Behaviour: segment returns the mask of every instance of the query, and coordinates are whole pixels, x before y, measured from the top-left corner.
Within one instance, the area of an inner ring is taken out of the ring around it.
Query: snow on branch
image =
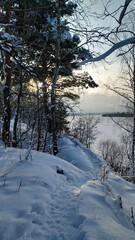
[[[108,50],[104,53],[98,56],[99,57],[94,57],[93,59],[93,57],[86,60],[80,63],[79,64],[79,65],[83,65],[91,62],[95,62],[103,60],[110,55],[115,51],[120,48],[121,48],[126,45],[135,43],[135,37],[130,37],[132,38],[129,38],[125,40],[119,42],[115,44]]]

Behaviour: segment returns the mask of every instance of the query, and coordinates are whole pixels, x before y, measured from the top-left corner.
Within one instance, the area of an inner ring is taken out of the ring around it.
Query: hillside
[[[101,159],[96,155],[82,145],[75,139],[68,137],[64,137],[59,140],[59,153],[57,157],[44,153],[33,151],[23,150],[11,148],[4,149],[1,143],[0,148],[0,237],[1,240],[90,240],[135,240],[135,223],[131,211],[131,207],[135,208],[135,203],[134,199],[135,193],[135,186],[127,182],[113,172],[106,166],[106,162]],[[121,196],[122,204],[120,200]]]

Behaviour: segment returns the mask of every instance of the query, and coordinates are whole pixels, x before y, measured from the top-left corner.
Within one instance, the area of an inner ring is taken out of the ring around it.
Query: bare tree
[[[134,177],[135,171],[135,49],[133,45],[132,49],[129,49],[128,54],[124,55],[122,55],[123,63],[123,67],[121,76],[118,80],[114,85],[111,85],[107,84],[106,87],[110,90],[114,92],[118,95],[123,99],[123,107],[124,105],[126,111],[132,113],[133,117],[127,118],[112,118],[113,121],[126,131],[126,135],[128,135],[128,139],[130,139],[129,143],[130,147],[129,146],[130,152],[130,168],[131,172],[130,175]],[[125,148],[127,148],[127,144],[125,144]],[[128,151],[128,156],[129,154],[129,149]],[[122,135],[122,139],[124,139],[123,137]]]
[[[120,171],[121,169],[122,164],[123,160],[123,150],[119,144],[117,142],[110,139],[106,139],[108,140],[101,140],[99,143],[99,149],[100,153],[103,158],[104,159],[108,162],[115,171]]]
[[[94,116],[90,115],[88,116],[84,116],[78,117],[78,118],[74,123],[71,130],[71,134],[75,136],[74,137],[78,138],[80,142],[86,146],[86,147],[90,149],[92,144],[93,144],[96,139],[96,138],[98,134],[98,125],[101,119]]]

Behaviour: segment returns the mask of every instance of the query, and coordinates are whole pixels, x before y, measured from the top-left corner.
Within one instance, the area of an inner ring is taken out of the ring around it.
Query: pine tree
[[[17,104],[18,114],[21,112],[20,105],[21,107],[21,100],[23,97],[23,90],[26,84],[28,84],[32,78],[36,83],[41,82],[43,87],[38,90],[37,98],[36,120],[37,135],[38,141],[37,146],[37,150],[41,150],[41,139],[43,135],[46,136],[46,132],[50,131],[53,136],[53,153],[56,154],[58,150],[57,147],[57,136],[58,128],[56,128],[56,111],[58,116],[58,111],[61,111],[59,107],[64,102],[59,99],[59,92],[63,87],[58,84],[59,79],[65,82],[64,78],[66,77],[66,86],[72,86],[78,85],[78,81],[72,77],[73,70],[78,68],[77,62],[80,60],[87,60],[90,56],[89,51],[83,47],[79,47],[80,40],[79,36],[71,34],[69,25],[67,19],[73,14],[77,7],[76,3],[66,0],[55,0],[57,1],[49,0],[26,0],[22,2],[21,0],[10,0],[10,9],[11,13],[10,22],[11,27],[10,28],[11,33],[16,37],[16,45],[12,47],[12,56],[14,63],[14,67],[11,72],[13,81],[13,85],[16,90],[16,93],[18,97],[18,106]],[[17,117],[15,122],[14,135],[14,140],[17,140]],[[20,82],[19,91],[16,86]],[[8,123],[10,124],[10,119],[8,119]],[[5,140],[5,136],[3,136],[3,140]],[[82,85],[83,87],[84,81],[83,80]],[[88,83],[87,86],[91,86]],[[71,94],[69,94],[70,98]]]

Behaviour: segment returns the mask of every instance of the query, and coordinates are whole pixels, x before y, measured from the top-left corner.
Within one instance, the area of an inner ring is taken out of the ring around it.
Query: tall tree
[[[9,47],[10,49],[10,47],[6,46],[5,57],[4,61],[5,75],[5,83],[3,92],[4,100],[4,114],[3,127],[2,138],[4,141],[6,145],[6,146],[10,146],[10,120],[11,116],[10,101],[10,93],[12,84],[11,71],[11,57]],[[10,0],[9,0],[6,2],[5,11],[6,11],[5,18],[6,27],[5,28],[5,35],[6,33],[8,37],[9,36],[10,30],[9,23],[10,25]],[[7,41],[9,44],[9,46],[10,46],[10,39],[7,40]]]
[[[20,105],[20,101],[24,94],[23,91],[26,81],[30,82],[31,78],[42,83],[42,98],[41,95],[41,87],[40,90],[40,97],[37,103],[38,112],[37,115],[37,125],[39,126],[43,125],[42,120],[46,121],[46,127],[50,125],[49,129],[50,129],[53,136],[53,152],[55,152],[56,142],[56,122],[55,118],[56,100],[56,96],[58,92],[57,85],[58,79],[67,76],[67,80],[72,74],[72,70],[78,68],[76,62],[80,59],[86,60],[90,55],[89,51],[80,45],[80,40],[78,36],[70,33],[70,30],[68,22],[66,18],[72,15],[77,6],[75,3],[66,0],[56,1],[40,1],[36,0],[32,1],[23,1],[18,0],[14,1],[10,0],[10,7],[11,14],[10,21],[10,26],[11,34],[14,34],[17,40],[16,46],[12,45],[12,53],[10,52],[8,56],[12,55],[13,62],[15,67],[12,71],[13,87],[15,88],[18,99],[18,106]],[[15,120],[13,141],[16,141],[17,135],[16,136],[18,116]],[[20,88],[16,87],[17,78],[21,80]],[[38,133],[38,139],[40,139],[42,132],[41,127]],[[5,137],[3,133],[3,140],[5,141]],[[39,143],[37,149],[41,148]],[[10,119],[8,119],[8,124],[10,124]],[[6,49],[2,48],[3,52]],[[24,72],[28,73],[25,76]],[[48,87],[48,80],[50,84]],[[4,98],[8,100],[11,98]],[[22,70],[20,72],[20,66]]]

